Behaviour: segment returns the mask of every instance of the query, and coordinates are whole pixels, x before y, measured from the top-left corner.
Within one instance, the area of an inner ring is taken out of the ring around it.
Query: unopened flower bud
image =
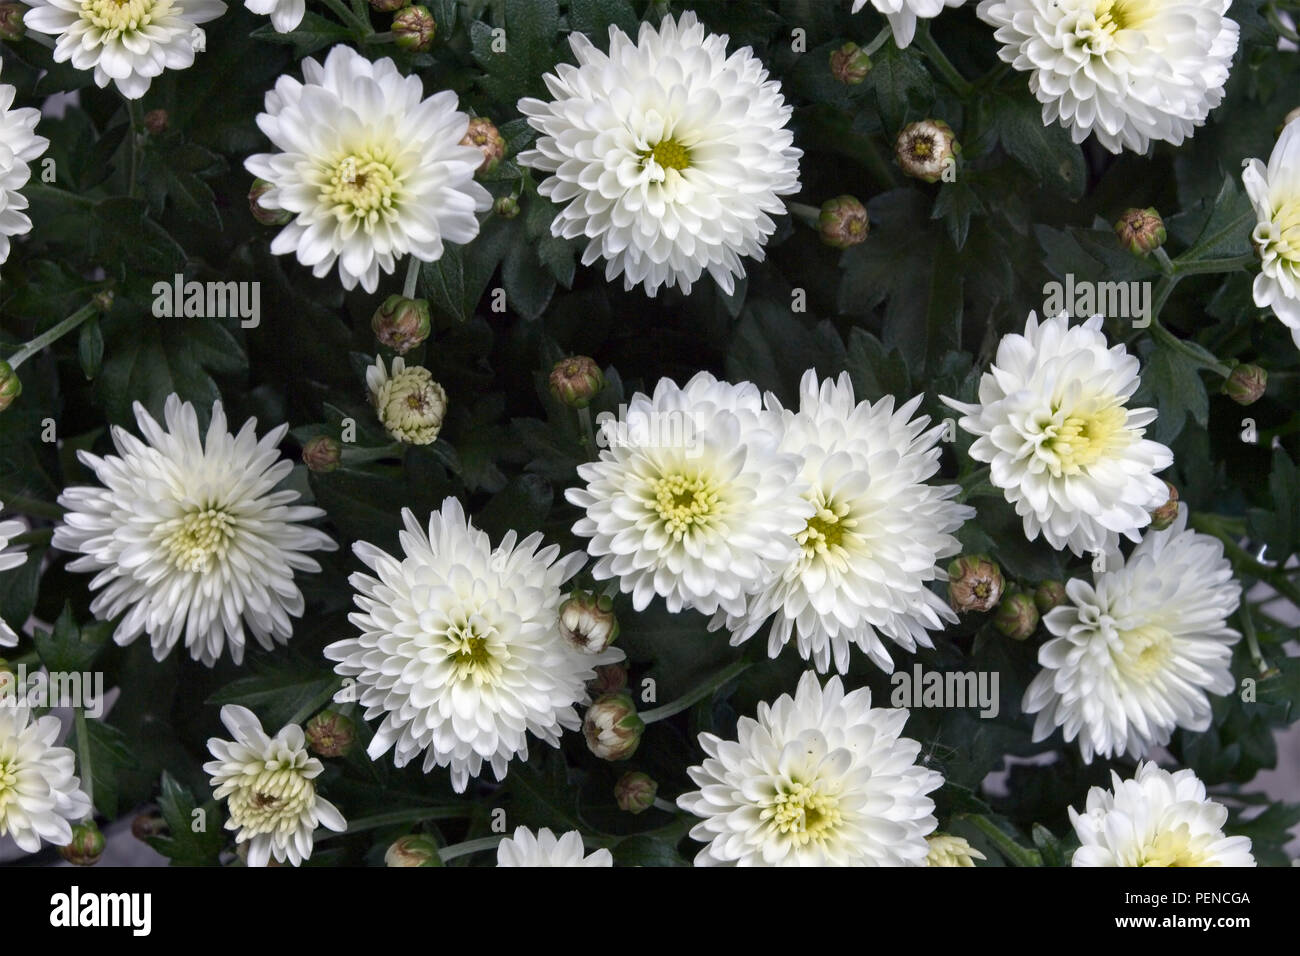
[[[830,70],[836,80],[847,85],[857,85],[863,82],[873,65],[869,57],[856,43],[849,42],[830,54]]]
[[[954,164],[961,149],[950,126],[942,120],[927,119],[909,124],[899,133],[896,143],[896,158],[905,174],[929,183],[937,182],[949,166]]]
[[[147,112],[143,118],[143,122],[146,129],[151,135],[158,135],[164,132],[168,129],[169,121],[169,116],[166,110],[160,109],[155,109]]]
[[[1168,234],[1161,217],[1155,209],[1150,207],[1145,209],[1131,208],[1125,211],[1115,225],[1115,232],[1121,244],[1135,255],[1145,256],[1164,244]]]
[[[394,37],[394,42],[399,48],[416,52],[423,52],[430,48],[436,34],[436,22],[428,9],[420,5],[412,5],[403,9],[394,16],[391,27]]]
[[[1005,596],[999,604],[994,619],[994,626],[1003,635],[1014,640],[1023,641],[1033,634],[1038,625],[1040,616],[1034,597],[1027,593],[1019,591]]]
[[[926,838],[929,848],[925,864],[929,867],[974,867],[974,860],[986,860],[986,856],[972,847],[965,838],[939,833]]]
[[[168,826],[164,818],[158,812],[148,812],[137,815],[132,821],[131,826],[132,835],[137,839],[145,843],[150,838],[167,832]]]
[[[582,590],[574,590],[559,607],[559,629],[566,641],[578,651],[589,654],[598,654],[614,642],[619,632],[619,623],[613,611],[611,598],[604,595],[598,596]]]
[[[58,849],[61,857],[69,863],[81,866],[92,866],[99,862],[105,849],[105,838],[92,819],[72,827],[72,841]]]
[[[1034,602],[1039,611],[1043,615],[1054,608],[1064,603],[1067,597],[1065,587],[1060,581],[1050,580],[1040,583],[1034,593]]]
[[[620,809],[633,814],[639,814],[652,806],[657,795],[658,783],[644,772],[630,772],[623,775],[615,785],[615,798]]]
[[[0,360],[0,413],[8,408],[21,393],[22,389],[21,382],[16,372],[6,360]]]
[[[1264,395],[1267,384],[1267,371],[1256,365],[1244,364],[1235,366],[1223,384],[1223,392],[1234,401],[1243,406],[1252,404]]]
[[[112,288],[107,288],[95,293],[92,297],[92,303],[98,311],[105,314],[111,311],[115,298],[115,294]]]
[[[503,196],[496,200],[493,207],[496,215],[508,220],[515,218],[519,213],[520,209],[517,200],[511,196]]]
[[[432,378],[432,373],[420,366],[407,366],[400,356],[393,359],[391,374],[385,369],[382,357],[367,371],[367,381],[372,401],[380,421],[390,436],[399,441],[419,445],[427,445],[435,441],[441,428],[447,407],[447,396],[441,385]]]
[[[589,750],[599,758],[611,761],[627,760],[634,754],[640,742],[645,726],[638,714],[631,696],[625,693],[610,693],[596,699],[589,707],[584,718],[583,731]]]
[[[20,3],[2,3],[0,7],[0,40],[13,41],[21,40],[25,34],[24,16],[28,8]]]
[[[834,248],[843,249],[860,243],[866,239],[869,231],[869,220],[867,210],[857,198],[849,195],[843,195],[826,201],[822,206],[818,220],[818,230],[823,243]]]
[[[599,665],[594,668],[596,676],[593,680],[587,681],[587,688],[593,698],[624,690],[627,686],[628,675],[626,667],[622,662],[603,665]]]
[[[370,5],[372,9],[378,12],[394,12],[407,5],[408,0],[370,0]]]
[[[317,436],[310,439],[303,445],[302,460],[313,473],[328,473],[338,469],[341,459],[341,444],[330,436]]]
[[[948,571],[949,600],[952,608],[960,613],[986,611],[998,604],[1004,589],[1004,579],[999,566],[987,556],[983,555],[961,556],[949,564]]]
[[[390,845],[385,854],[384,860],[387,867],[437,867],[442,865],[436,843],[428,837],[419,835],[408,835],[400,838]]]
[[[304,728],[307,745],[312,752],[321,757],[334,758],[345,756],[354,744],[356,737],[356,728],[352,720],[332,710],[323,710],[308,721]]]
[[[482,154],[483,160],[476,170],[476,175],[489,173],[496,168],[505,155],[506,149],[506,142],[492,121],[482,116],[470,119],[467,131],[459,144],[478,148]]]
[[[555,365],[549,377],[550,392],[559,400],[574,409],[587,407],[595,396],[604,388],[606,383],[602,372],[594,360],[586,356],[574,356],[562,360]]]
[[[1169,497],[1163,505],[1151,512],[1151,528],[1157,531],[1167,529],[1176,519],[1179,512],[1179,498],[1177,488],[1166,481],[1165,483],[1169,491]]]
[[[273,226],[287,224],[294,216],[287,210],[268,208],[262,205],[261,200],[264,195],[274,188],[272,184],[262,179],[255,179],[248,195],[250,212],[256,221],[264,225]]]
[[[374,313],[372,319],[372,329],[379,342],[386,347],[403,354],[418,346],[428,338],[432,327],[429,302],[422,299],[409,299],[394,293],[388,297]]]

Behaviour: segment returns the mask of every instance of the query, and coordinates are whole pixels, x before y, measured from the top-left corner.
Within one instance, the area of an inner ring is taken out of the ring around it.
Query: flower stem
[[[1154,256],[1160,267],[1161,272],[1165,275],[1170,275],[1175,271],[1175,267],[1168,254],[1161,245],[1154,250]]]
[[[341,686],[341,680],[332,680],[326,690],[318,694],[307,702],[287,721],[285,725],[300,724],[328,703]]]
[[[87,719],[84,707],[79,706],[74,709],[74,717],[77,741],[77,763],[80,774],[80,788],[86,795],[91,804],[88,818],[93,820],[94,814],[93,769],[90,753],[90,745]]]
[[[1003,856],[1014,865],[1035,867],[1042,866],[1042,857],[1038,851],[1022,847],[988,818],[980,814],[962,814],[958,818],[968,821],[989,838]]]
[[[495,849],[504,838],[504,834],[479,838],[448,846],[439,850],[439,857],[444,863],[457,858],[486,850]]]
[[[1295,43],[1300,43],[1300,35],[1293,29],[1287,27],[1278,14],[1275,4],[1269,3],[1266,8],[1266,17],[1269,23],[1281,37],[1289,40]]]
[[[1258,257],[1252,253],[1234,257],[1192,260],[1174,260],[1171,264],[1174,274],[1180,277],[1199,274],[1235,272],[1258,261]]]
[[[963,78],[930,35],[928,21],[924,21],[918,27],[916,34],[916,41],[919,47],[930,59],[940,74],[962,99],[968,98],[973,90],[972,84]]]
[[[1217,361],[1209,363],[1203,354],[1189,346],[1162,325],[1153,313],[1150,328],[1150,332],[1153,337],[1170,348],[1183,354],[1198,366],[1208,368],[1225,379],[1231,375],[1231,369],[1223,363]]]
[[[877,52],[892,36],[892,27],[887,25],[878,32],[878,33],[868,45],[863,49],[863,53],[869,57]]]
[[[656,809],[675,815],[679,809],[672,803],[662,798],[656,797],[653,801],[652,806]]]
[[[819,228],[818,222],[820,217],[820,210],[808,204],[790,201],[786,203],[787,211],[806,226],[815,229]]]
[[[596,438],[589,406],[577,409],[577,415],[582,431],[582,441],[587,450],[589,459],[594,460],[598,455]]]
[[[333,834],[323,834],[317,838],[317,843],[333,836],[342,836],[398,824],[415,823],[431,820],[460,819],[472,816],[472,808],[467,805],[444,805],[403,809],[360,818],[348,822],[347,829],[341,833]]]
[[[29,30],[24,34],[24,38],[31,40],[48,49],[54,50],[56,46],[56,41],[51,37]]]
[[[1246,552],[1222,523],[1220,517],[1212,514],[1192,513],[1190,523],[1193,528],[1218,538],[1223,544],[1225,552],[1238,574],[1244,574],[1266,583],[1281,595],[1300,607],[1300,589],[1287,575],[1284,570],[1265,565]]]
[[[671,717],[712,696],[717,690],[752,666],[752,662],[741,660],[732,663],[707,679],[687,693],[673,701],[639,714],[642,721],[647,724]]]
[[[339,0],[322,0],[345,25],[358,32],[359,37],[366,37],[374,33],[373,27],[368,22],[364,22]]]
[[[140,104],[138,99],[127,99],[126,104],[130,129],[128,133],[129,155],[128,187],[127,194],[129,198],[135,198],[137,194],[138,162],[138,142],[139,132],[142,122],[140,111]]]
[[[402,296],[406,299],[412,299],[415,297],[422,261],[412,255],[408,268],[403,289]]]
[[[1242,628],[1250,655],[1256,667],[1261,675],[1266,674],[1269,668],[1260,648],[1257,634],[1252,614],[1248,602],[1242,602],[1239,611],[1239,617],[1242,623]]]
[[[16,369],[26,360],[74,329],[91,316],[99,312],[95,303],[89,303],[45,332],[28,342],[8,360],[11,368]]]

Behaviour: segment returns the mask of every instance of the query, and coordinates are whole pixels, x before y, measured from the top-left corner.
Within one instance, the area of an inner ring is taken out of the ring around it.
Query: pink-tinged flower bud
[[[515,218],[519,213],[520,209],[517,200],[511,196],[503,196],[496,200],[494,204],[494,213],[504,219],[509,220]]]
[[[607,596],[598,596],[582,590],[574,590],[559,607],[559,629],[566,641],[578,651],[588,654],[599,654],[617,639],[619,629],[618,621],[612,609],[612,600]]]
[[[858,199],[848,194],[828,200],[822,205],[818,220],[818,230],[823,243],[836,249],[844,249],[862,242],[866,239],[869,231],[869,217],[866,209]]]
[[[949,165],[955,164],[961,149],[953,131],[947,123],[941,120],[927,119],[909,124],[899,133],[896,143],[896,158],[905,174],[929,183],[938,182]]]
[[[424,342],[430,334],[432,327],[430,305],[425,299],[411,299],[395,294],[389,296],[374,313],[372,319],[372,330],[380,343],[400,354],[404,354]]]
[[[1243,406],[1252,404],[1265,394],[1267,383],[1267,372],[1259,366],[1250,364],[1243,364],[1234,367],[1223,385],[1223,392],[1234,401]]]
[[[80,866],[92,866],[99,862],[105,849],[106,843],[104,836],[92,819],[72,827],[72,841],[58,849],[61,857],[69,863]]]
[[[606,382],[602,372],[594,360],[586,356],[574,356],[557,362],[549,376],[550,391],[558,400],[575,409],[587,407],[595,396],[605,387]]]
[[[338,469],[341,459],[341,446],[338,441],[328,436],[317,436],[308,440],[303,446],[302,459],[311,472],[318,473],[328,473]]]
[[[1166,529],[1176,520],[1179,510],[1179,498],[1177,488],[1166,481],[1165,483],[1169,491],[1169,497],[1165,503],[1151,513],[1151,528],[1157,531]]]
[[[583,731],[589,750],[596,756],[604,760],[617,761],[627,760],[634,754],[639,745],[645,726],[638,714],[631,696],[625,693],[612,693],[600,697],[590,705],[584,718]]]
[[[6,410],[21,393],[22,389],[21,382],[16,372],[6,360],[0,360],[0,412]]]
[[[353,721],[339,713],[329,710],[323,710],[308,721],[304,728],[307,745],[312,752],[321,757],[334,758],[345,756],[356,741],[356,729]]]
[[[1032,635],[1037,627],[1040,616],[1034,598],[1026,592],[1017,592],[1003,597],[994,616],[994,626],[1001,633],[1012,640],[1023,641]]]
[[[394,34],[394,42],[399,48],[415,52],[427,51],[431,46],[437,31],[437,25],[431,13],[425,6],[413,5],[403,9],[396,14],[392,22],[391,29]]]
[[[1135,255],[1145,256],[1162,246],[1167,237],[1166,228],[1160,215],[1155,209],[1151,207],[1144,209],[1131,208],[1125,211],[1115,225],[1115,232],[1121,244]]]
[[[615,784],[615,798],[620,809],[633,814],[639,814],[652,806],[656,797],[658,788],[657,782],[644,772],[630,772],[623,775]]]
[[[407,835],[396,840],[386,851],[384,859],[386,867],[437,867],[443,865],[436,844],[430,837],[415,835]]]
[[[857,85],[863,82],[872,67],[870,57],[855,43],[849,42],[830,53],[830,70],[836,80],[846,85]]]
[[[492,121],[482,116],[470,119],[467,131],[459,144],[478,148],[484,158],[476,171],[476,175],[491,173],[504,157],[506,150],[506,142]]]
[[[961,556],[948,566],[948,582],[950,603],[954,610],[963,613],[987,611],[997,605],[1002,596],[1005,584],[1000,567],[986,555]]]
[[[26,31],[24,18],[28,8],[20,3],[2,3],[0,7],[0,40],[13,41],[21,40],[24,36]]]
[[[1040,583],[1034,593],[1034,601],[1040,613],[1044,615],[1049,611],[1065,602],[1067,595],[1064,585],[1060,581],[1051,580]]]

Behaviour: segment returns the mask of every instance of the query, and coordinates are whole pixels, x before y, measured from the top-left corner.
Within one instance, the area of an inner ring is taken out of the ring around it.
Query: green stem
[[[339,0],[323,0],[324,4],[329,7],[342,22],[358,32],[359,36],[366,37],[375,32],[369,22],[364,22]]]
[[[1219,516],[1193,513],[1189,522],[1193,528],[1216,537],[1222,542],[1226,553],[1237,572],[1265,582],[1280,594],[1300,607],[1300,588],[1279,568],[1270,567],[1259,562],[1239,545],[1235,537],[1217,520]]]
[[[1175,260],[1171,263],[1174,274],[1180,277],[1198,274],[1235,272],[1242,268],[1249,266],[1259,261],[1257,256],[1252,253],[1233,257],[1210,259],[1188,260]]]
[[[1161,272],[1166,276],[1174,273],[1175,267],[1164,247],[1160,246],[1155,249],[1154,256],[1160,266]]]
[[[5,509],[16,513],[34,517],[40,517],[55,520],[61,520],[64,514],[64,510],[61,506],[37,499],[14,495],[6,494],[4,501]]]
[[[300,724],[305,720],[313,715],[328,703],[341,686],[341,681],[332,680],[328,688],[314,697],[296,711],[292,717],[288,720],[287,724]]]
[[[869,44],[863,49],[863,53],[869,57],[877,52],[892,36],[892,28],[888,25],[881,29]]]
[[[598,457],[598,448],[591,413],[589,407],[582,407],[576,410],[582,433],[582,441],[587,451],[589,459],[593,460]]]
[[[1011,64],[1006,62],[1002,62],[992,69],[982,78],[975,83],[978,90],[986,90],[996,85],[1012,68]]]
[[[457,858],[486,850],[494,850],[505,837],[504,835],[496,835],[471,840],[445,847],[439,850],[439,857],[444,863]]]
[[[1177,274],[1165,275],[1158,283],[1154,291],[1151,309],[1151,322],[1156,323],[1166,302],[1180,278]]]
[[[127,194],[129,198],[135,198],[137,194],[138,162],[138,140],[142,122],[140,111],[140,103],[138,99],[127,99],[126,104],[130,128],[128,136],[129,153],[128,189]]]
[[[56,42],[52,37],[29,30],[24,34],[24,38],[34,41],[50,50],[54,50],[56,46]]]
[[[471,806],[450,805],[452,806],[435,806],[403,809],[364,817],[349,821],[346,831],[336,834],[323,834],[317,837],[317,842],[336,836],[342,836],[390,826],[434,820],[459,819],[472,816]]]
[[[815,229],[819,228],[820,209],[807,204],[792,201],[786,203],[787,211],[806,226]]]
[[[1249,652],[1253,662],[1261,675],[1267,672],[1269,668],[1260,648],[1257,634],[1251,611],[1248,602],[1243,602],[1239,610],[1239,616]]]
[[[1042,866],[1041,854],[1037,851],[1022,847],[984,815],[976,814],[961,814],[958,818],[968,821],[989,838],[1003,856],[1016,866],[1029,867]]]
[[[967,99],[973,91],[973,85],[963,78],[930,35],[928,21],[924,21],[918,25],[916,36],[917,45],[930,59],[940,74],[962,99]]]
[[[1153,337],[1172,349],[1179,352],[1187,357],[1199,367],[1207,367],[1225,379],[1231,375],[1231,369],[1223,363],[1216,361],[1208,364],[1202,353],[1190,347],[1181,339],[1165,328],[1153,314],[1149,331]]]
[[[973,495],[988,478],[991,471],[991,465],[986,465],[972,471],[963,477],[959,478],[957,482],[961,489],[956,498],[957,502],[963,502]]]
[[[699,685],[675,700],[656,708],[640,713],[640,718],[646,724],[665,719],[683,711],[712,696],[717,690],[752,666],[751,662],[742,660],[734,662],[708,678]]]
[[[377,32],[362,39],[362,42],[366,44],[375,44],[375,45],[394,42],[396,34],[391,31]]]
[[[676,815],[678,808],[672,803],[662,798],[656,797],[651,806],[664,812]]]
[[[408,299],[412,299],[415,297],[422,261],[412,255],[408,267],[402,294],[403,298]]]
[[[98,309],[93,303],[89,303],[45,332],[30,341],[16,352],[8,361],[11,368],[16,369],[25,361],[74,329],[91,316],[97,313]]]
[[[86,715],[84,707],[79,706],[74,709],[74,717],[77,741],[77,760],[80,777],[80,788],[85,794],[91,804],[91,809],[87,819],[94,819],[93,767],[90,755],[90,745]]]
[[[1288,28],[1279,16],[1275,4],[1269,3],[1266,9],[1266,18],[1270,24],[1280,36],[1285,38],[1295,43],[1300,43],[1300,35],[1295,30]]]

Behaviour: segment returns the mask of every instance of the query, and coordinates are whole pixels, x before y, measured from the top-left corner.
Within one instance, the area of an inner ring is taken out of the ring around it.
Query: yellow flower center
[[[232,820],[248,836],[280,830],[287,832],[296,830],[304,813],[315,805],[315,790],[313,782],[305,778],[300,771],[286,761],[277,761],[257,771],[244,774],[237,789],[229,795],[228,808]]]
[[[1127,415],[1124,406],[1115,403],[1088,412],[1068,416],[1059,425],[1049,424],[1044,429],[1045,438],[1041,447],[1049,453],[1049,467],[1053,476],[1073,475],[1127,444],[1131,433],[1126,429]]]
[[[1122,31],[1141,28],[1155,13],[1158,5],[1152,0],[1097,0],[1091,14],[1082,14],[1076,23],[1075,32],[1088,52],[1094,55],[1104,54],[1114,46],[1115,35]]]
[[[342,157],[326,173],[325,181],[321,185],[321,199],[341,223],[353,220],[369,232],[381,218],[388,219],[396,215],[395,205],[399,197],[400,179],[394,170],[392,157],[380,149],[368,148]]]
[[[666,531],[675,541],[679,541],[693,531],[707,529],[717,515],[719,498],[717,486],[711,478],[698,475],[690,477],[681,473],[676,473],[661,477],[652,483],[651,490],[655,496],[653,507],[663,522]]]
[[[6,833],[6,815],[10,805],[17,802],[17,772],[16,761],[11,760],[0,760],[0,834]]]
[[[1112,650],[1112,657],[1120,671],[1128,677],[1144,681],[1163,668],[1173,653],[1173,637],[1169,631],[1154,625],[1147,625],[1120,633],[1120,647]]]
[[[690,167],[690,151],[676,140],[669,138],[659,142],[650,150],[642,155],[646,158],[651,158],[660,166],[666,169],[671,168],[680,171]]]
[[[815,788],[800,782],[794,782],[780,790],[761,813],[761,819],[768,822],[782,834],[791,838],[801,848],[813,842],[823,842],[832,836],[842,819],[837,800],[833,795],[823,793]]]
[[[169,560],[176,569],[187,572],[206,573],[211,569],[214,559],[219,560],[224,558],[235,536],[235,519],[224,511],[213,507],[191,512],[180,519],[174,519],[163,526],[166,532],[163,543]]]
[[[1262,254],[1275,256],[1300,269],[1300,195],[1293,195],[1277,206],[1269,223],[1263,223],[1256,227],[1254,235],[1255,241],[1260,245]]]
[[[171,0],[84,0],[80,13],[81,20],[109,34],[105,39],[111,39],[124,33],[135,33],[147,27],[170,12]]]
[[[1143,867],[1198,867],[1210,865],[1208,848],[1213,841],[1213,834],[1203,834],[1193,837],[1187,824],[1182,822],[1176,828],[1157,833],[1152,840],[1141,848],[1136,865]]]
[[[471,681],[477,685],[492,684],[499,679],[503,671],[504,660],[509,656],[503,647],[495,649],[489,639],[495,632],[490,629],[485,633],[480,633],[480,625],[473,622],[452,625],[447,632],[447,644],[456,680],[462,682]]]
[[[816,557],[833,557],[842,561],[848,552],[843,544],[846,535],[858,525],[858,520],[850,516],[848,505],[828,498],[818,489],[809,499],[816,509],[815,513],[808,519],[805,528],[796,535],[796,540],[803,550],[804,558],[810,560]]]

